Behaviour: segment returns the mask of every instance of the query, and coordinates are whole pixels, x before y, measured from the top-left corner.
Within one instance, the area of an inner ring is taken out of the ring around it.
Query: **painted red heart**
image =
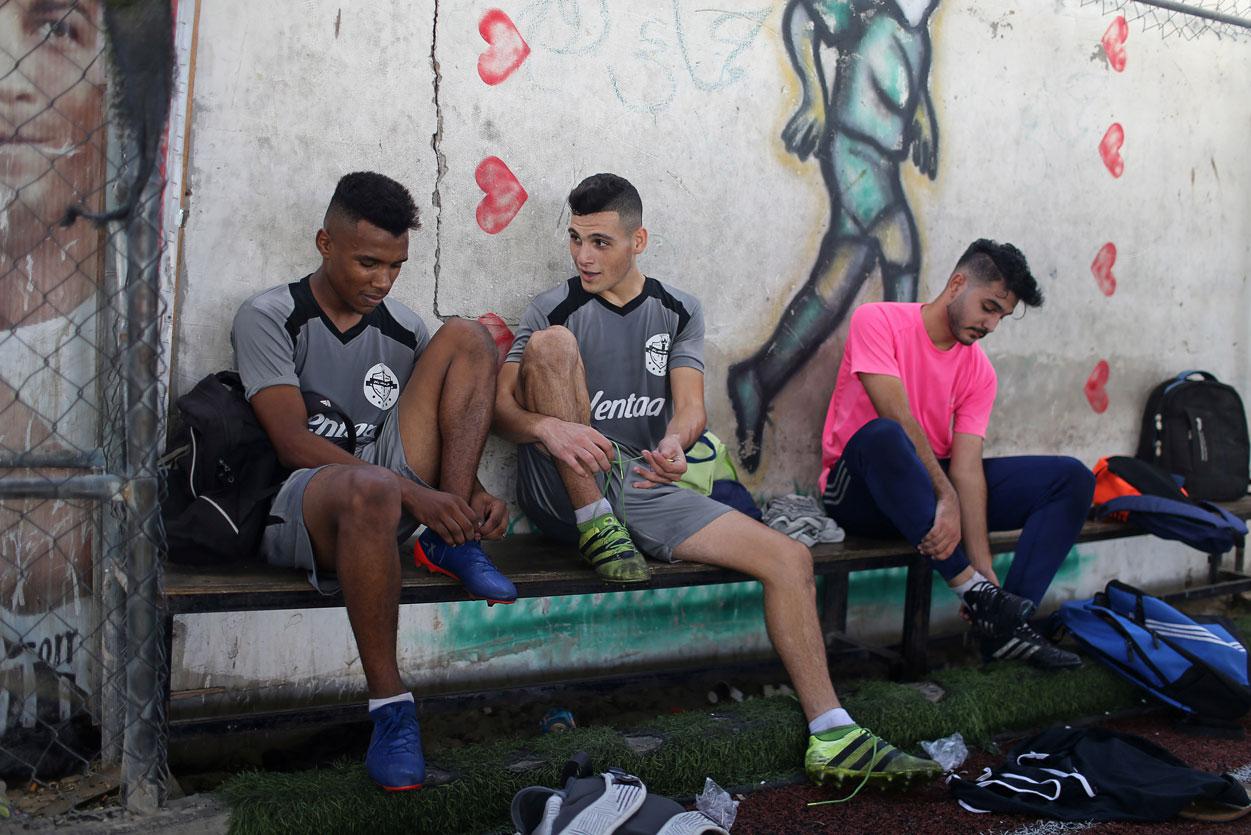
[[[495,343],[498,353],[498,361],[502,366],[514,339],[513,333],[503,318],[494,312],[488,312],[478,317],[477,321],[485,327]]]
[[[1110,400],[1105,388],[1109,375],[1110,369],[1107,360],[1100,360],[1096,365],[1086,381],[1084,387],[1085,395],[1092,409],[1097,413],[1102,414],[1108,409]]]
[[[519,211],[528,198],[528,194],[513,173],[500,158],[492,156],[482,160],[475,172],[475,180],[485,195],[476,208],[476,219],[479,226],[489,234],[496,234],[506,228]]]
[[[477,66],[480,77],[488,85],[497,85],[503,82],[518,68],[523,64],[530,52],[530,48],[508,15],[500,9],[490,9],[482,17],[479,24],[479,33],[489,46],[479,57]]]
[[[1111,23],[1101,39],[1101,43],[1110,65],[1116,72],[1121,72],[1125,69],[1127,56],[1125,45],[1128,34],[1128,26],[1124,16],[1117,16]]]
[[[1112,270],[1117,257],[1117,248],[1112,242],[1108,242],[1098,252],[1091,265],[1091,271],[1094,276],[1100,290],[1107,296],[1112,296],[1116,289],[1117,282]]]
[[[1099,144],[1099,153],[1105,165],[1113,177],[1119,178],[1122,174],[1124,169],[1124,162],[1120,152],[1124,142],[1124,131],[1120,123],[1113,123],[1107,130]]]

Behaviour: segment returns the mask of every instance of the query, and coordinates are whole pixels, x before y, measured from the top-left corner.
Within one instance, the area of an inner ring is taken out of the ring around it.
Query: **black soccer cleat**
[[[1036,610],[1036,604],[1029,600],[1008,592],[988,581],[977,582],[963,597],[974,631],[983,638],[999,638],[1007,635],[1021,625],[1026,623]]]
[[[1081,667],[1081,660],[1076,654],[1059,648],[1049,642],[1031,626],[1027,623],[1022,623],[1008,634],[1000,637],[989,637],[982,640],[981,648],[984,661],[989,662],[999,660],[1024,660],[1037,667],[1051,670]]]

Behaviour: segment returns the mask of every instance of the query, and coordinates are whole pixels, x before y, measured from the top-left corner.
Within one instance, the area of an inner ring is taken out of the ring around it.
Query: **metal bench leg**
[[[901,671],[904,679],[916,679],[924,675],[928,669],[927,652],[932,586],[932,568],[928,559],[919,556],[910,562],[907,569],[901,654],[903,662]]]
[[[1208,582],[1213,585],[1219,582],[1221,578],[1221,565],[1223,557],[1223,553],[1218,552],[1208,554]]]
[[[820,604],[821,625],[824,641],[828,651],[833,635],[845,635],[847,623],[848,597],[848,573],[845,569],[834,571],[824,577],[824,587]]]

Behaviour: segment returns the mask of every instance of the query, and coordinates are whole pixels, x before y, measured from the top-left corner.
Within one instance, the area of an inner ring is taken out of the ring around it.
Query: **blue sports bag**
[[[1061,623],[1094,658],[1165,703],[1198,718],[1225,721],[1238,719],[1251,710],[1251,691],[1247,650],[1231,624],[1219,618],[1189,617],[1163,601],[1115,579],[1091,599],[1064,603],[1056,613]]]

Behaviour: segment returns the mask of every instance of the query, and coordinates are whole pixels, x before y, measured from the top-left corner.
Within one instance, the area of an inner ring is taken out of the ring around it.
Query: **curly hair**
[[[1010,243],[1001,243],[983,238],[973,242],[959,259],[955,270],[983,283],[1003,281],[1007,289],[1028,307],[1040,307],[1044,300],[1043,293],[1031,272],[1025,257],[1019,249]]]
[[[409,191],[402,185],[389,177],[375,172],[354,172],[343,176],[338,182],[327,211],[327,218],[336,214],[353,223],[363,220],[397,237],[408,230],[420,228],[418,210]]]

